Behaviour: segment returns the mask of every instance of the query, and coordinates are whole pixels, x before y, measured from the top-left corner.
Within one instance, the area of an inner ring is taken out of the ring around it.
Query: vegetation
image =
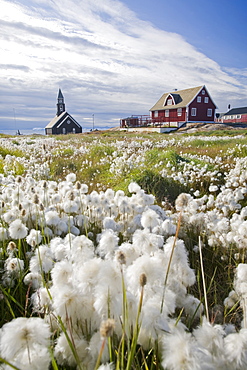
[[[1,335],[0,356],[1,368],[29,369],[94,370],[143,370],[205,369],[204,364],[209,368],[244,369],[247,363],[246,347],[247,311],[246,299],[247,253],[247,136],[245,130],[193,134],[140,134],[116,132],[95,133],[48,138],[0,137],[0,305]],[[236,353],[231,350],[237,343],[240,349]]]

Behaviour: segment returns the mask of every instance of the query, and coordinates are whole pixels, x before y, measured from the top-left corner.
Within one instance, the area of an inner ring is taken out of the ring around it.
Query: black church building
[[[45,128],[45,131],[46,135],[55,135],[73,133],[82,133],[82,128],[78,122],[67,112],[65,110],[65,106],[63,94],[62,95],[61,89],[59,89],[57,101],[57,113],[56,115]]]

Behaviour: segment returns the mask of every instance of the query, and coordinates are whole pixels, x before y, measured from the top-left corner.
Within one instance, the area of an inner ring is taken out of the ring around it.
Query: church
[[[74,134],[78,133],[82,133],[82,128],[78,122],[65,110],[65,106],[63,94],[62,95],[61,89],[59,89],[57,101],[57,113],[56,115],[45,128],[45,131],[46,135],[54,135],[65,134],[74,133]]]

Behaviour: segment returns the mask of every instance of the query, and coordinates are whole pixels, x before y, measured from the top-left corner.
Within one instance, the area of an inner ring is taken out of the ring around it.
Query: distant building
[[[150,131],[154,130],[160,132],[168,132],[179,128],[188,122],[193,122],[198,123],[202,122],[215,123],[215,110],[217,108],[205,86],[194,87],[182,90],[177,90],[163,94],[161,97],[150,110],[150,116],[132,116],[120,120],[120,128],[131,130],[134,128],[146,128]]]
[[[190,122],[214,122],[215,118],[215,112],[216,106],[208,92],[205,86],[200,86],[183,90],[170,92],[163,94],[153,107],[150,109],[152,121],[173,123],[177,123],[179,127],[181,123]]]
[[[228,123],[232,123],[239,124],[243,123],[247,124],[247,107],[240,107],[238,108],[233,108],[231,109],[226,113],[222,115],[221,114],[220,120],[221,122],[226,124]]]
[[[77,133],[82,133],[82,128],[78,122],[67,112],[65,110],[65,106],[63,94],[62,95],[61,89],[59,89],[57,101],[57,113],[56,115],[45,128],[45,131],[46,135],[56,135],[60,134]]]

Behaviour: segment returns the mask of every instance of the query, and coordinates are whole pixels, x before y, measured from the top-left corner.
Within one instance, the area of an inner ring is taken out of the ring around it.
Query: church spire
[[[58,117],[61,113],[65,112],[65,106],[63,94],[62,95],[61,89],[59,89],[57,101],[57,115]]]

